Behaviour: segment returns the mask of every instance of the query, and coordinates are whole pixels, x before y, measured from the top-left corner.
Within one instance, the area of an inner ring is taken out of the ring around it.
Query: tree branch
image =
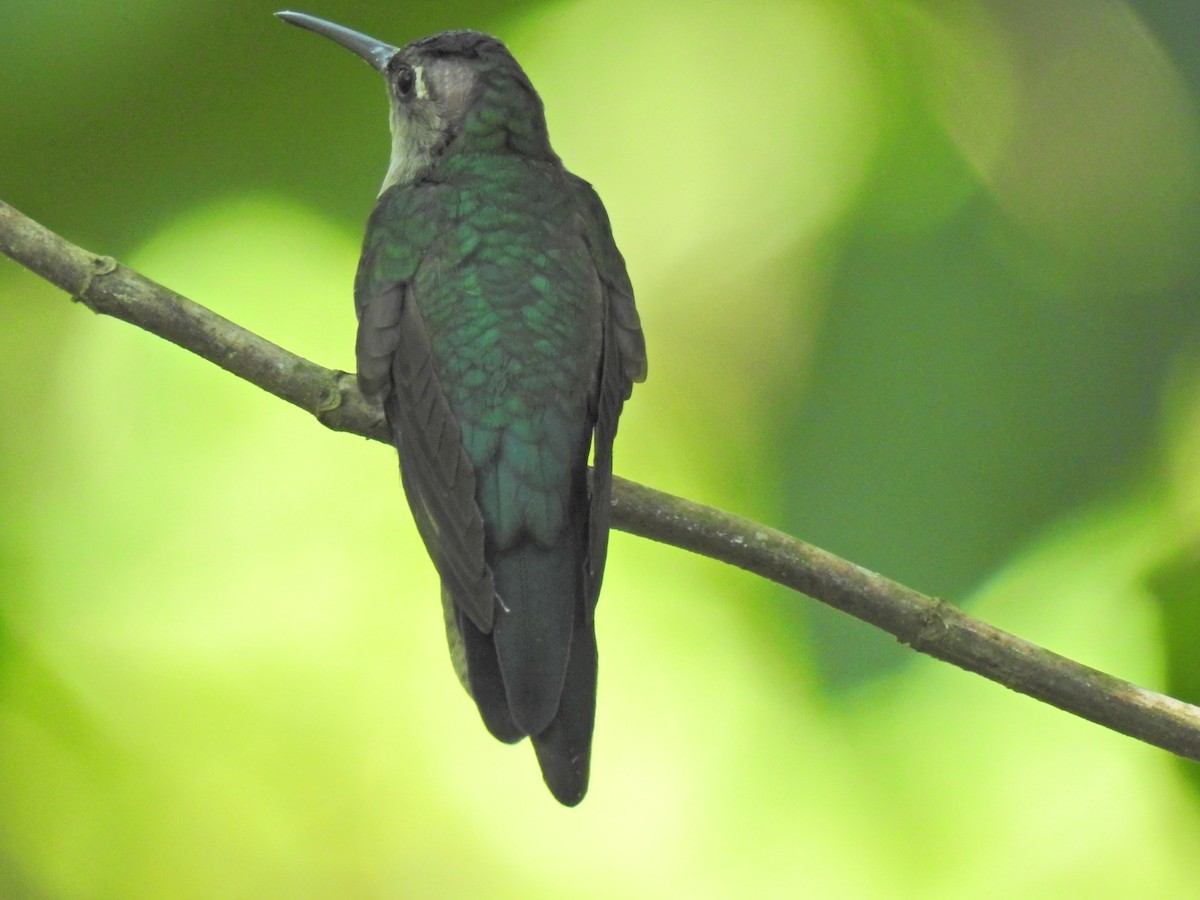
[[[810,596],[884,630],[915,649],[1094,722],[1189,759],[1200,760],[1200,708],[1142,688],[1056,654],[982,622],[937,599],[928,597],[780,532],[730,514],[618,478],[614,483],[612,523],[619,529],[729,563]],[[183,347],[259,387],[313,414],[325,426],[389,443],[380,410],[368,403],[358,391],[353,375],[321,367],[267,341],[178,294],[107,258],[76,247],[0,200],[0,251],[99,313],[114,316]]]

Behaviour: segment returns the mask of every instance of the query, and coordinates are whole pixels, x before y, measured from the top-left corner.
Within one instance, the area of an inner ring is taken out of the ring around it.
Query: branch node
[[[337,409],[344,403],[344,393],[343,380],[347,373],[338,371],[335,375],[333,381],[321,395],[314,413],[319,421],[324,414]]]
[[[938,598],[931,598],[935,602],[923,615],[919,629],[915,635],[909,640],[900,641],[920,652],[928,653],[930,649],[939,645],[950,631],[950,625],[948,612],[951,608],[946,602]]]
[[[89,302],[88,296],[96,278],[115,272],[119,264],[112,256],[92,256],[89,262],[89,266],[83,274],[83,282],[79,289],[72,297],[74,301],[81,302],[96,313],[100,312],[93,303]]]
[[[314,416],[323,424],[327,424],[328,414],[337,410],[342,406],[342,398],[340,392],[335,389],[331,389],[324,392],[321,396],[316,407],[313,411]]]
[[[336,414],[344,413],[352,393],[356,388],[356,375],[339,370],[331,370],[329,378],[316,406],[311,412],[320,423],[335,430],[340,430],[341,424],[338,420],[345,416]]]

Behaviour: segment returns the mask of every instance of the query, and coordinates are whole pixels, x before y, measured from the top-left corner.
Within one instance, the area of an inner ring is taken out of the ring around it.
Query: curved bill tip
[[[351,51],[369,63],[377,70],[382,72],[390,58],[396,53],[398,48],[366,35],[329,21],[305,14],[289,11],[279,11],[274,14],[287,23],[309,30],[326,37]]]

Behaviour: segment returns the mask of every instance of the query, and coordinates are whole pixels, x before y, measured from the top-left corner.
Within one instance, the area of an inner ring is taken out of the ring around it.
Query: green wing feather
[[[611,508],[612,448],[624,402],[630,397],[633,383],[645,381],[647,371],[647,360],[644,339],[625,262],[615,243],[607,213],[600,199],[588,182],[572,174],[571,182],[580,211],[584,237],[603,288],[605,317],[603,350],[595,402],[594,449],[591,483],[591,518],[588,559],[589,591],[592,608],[598,597],[606,556]]]
[[[495,587],[484,557],[484,521],[475,499],[474,469],[462,446],[460,430],[436,376],[427,328],[408,288],[438,228],[439,186],[433,185],[391,190],[380,199],[368,227],[368,236],[356,279],[355,297],[359,323],[356,350],[360,386],[365,394],[383,397],[385,411],[401,460],[402,479],[418,529],[446,587],[472,623],[482,631],[490,631],[493,623]]]

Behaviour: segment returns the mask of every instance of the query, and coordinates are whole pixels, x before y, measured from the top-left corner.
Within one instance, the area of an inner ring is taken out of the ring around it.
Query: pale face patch
[[[430,95],[425,76],[425,70],[424,66],[415,66],[413,71],[415,76],[415,95],[418,100],[428,100]]]

